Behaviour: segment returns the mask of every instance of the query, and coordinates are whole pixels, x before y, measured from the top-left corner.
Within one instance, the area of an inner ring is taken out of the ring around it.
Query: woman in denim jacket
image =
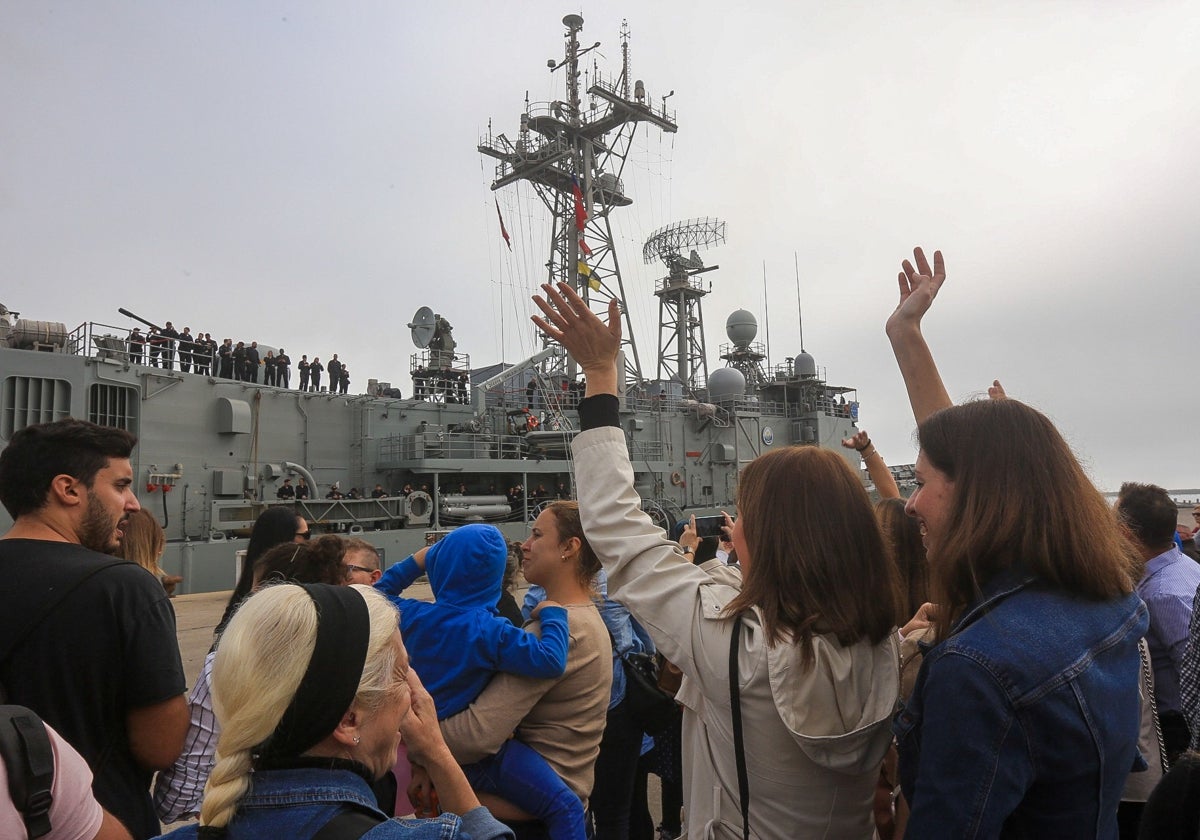
[[[169,834],[170,838],[311,838],[332,820],[358,820],[343,827],[342,836],[420,840],[489,840],[514,836],[481,805],[441,737],[433,702],[410,667],[398,628],[398,613],[384,596],[368,587],[313,584],[281,584],[267,587],[245,601],[229,623],[213,664],[213,691],[221,732],[216,761],[206,788],[199,825],[191,824]],[[393,766],[402,736],[411,759],[425,766],[438,790],[443,816],[432,820],[390,820],[378,809],[370,783]]]
[[[1116,810],[1124,784],[1138,756],[1140,638],[1148,627],[1145,607],[1133,592],[1135,556],[1104,502],[1049,419],[1014,399],[993,399],[952,406],[919,328],[946,275],[941,254],[936,252],[932,271],[919,248],[899,276],[900,303],[886,325],[918,422],[917,488],[906,507],[920,524],[928,552],[938,642],[927,650],[913,690],[895,719],[903,792],[912,809],[907,835],[916,838],[1026,837],[1116,838]]]

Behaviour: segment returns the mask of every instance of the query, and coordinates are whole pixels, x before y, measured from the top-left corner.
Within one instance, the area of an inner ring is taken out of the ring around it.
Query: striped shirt
[[[1173,546],[1148,562],[1143,576],[1137,587],[1137,593],[1148,606],[1150,623],[1146,636],[1152,661],[1159,712],[1170,711],[1182,711],[1180,700],[1180,671],[1187,642],[1195,595],[1200,583],[1200,565],[1181,553],[1177,547]]]

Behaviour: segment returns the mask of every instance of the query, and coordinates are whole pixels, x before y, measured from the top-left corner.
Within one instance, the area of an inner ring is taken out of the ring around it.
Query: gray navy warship
[[[476,367],[455,342],[448,318],[423,306],[409,324],[417,351],[410,358],[411,387],[403,390],[372,379],[363,395],[307,392],[152,365],[128,341],[131,326],[87,322],[70,331],[63,323],[25,319],[0,306],[0,441],[27,425],[72,416],[127,429],[140,439],[132,458],[140,503],[157,515],[169,538],[162,567],[183,577],[180,593],[231,589],[253,520],[270,505],[293,506],[315,529],[358,535],[379,548],[385,568],[460,523],[484,521],[496,524],[511,539],[523,539],[541,504],[574,493],[569,443],[577,428],[578,372],[559,347],[548,345],[520,363]],[[644,373],[626,313],[621,415],[645,509],[665,527],[689,515],[731,510],[739,468],[765,450],[792,445],[820,445],[838,452],[859,472],[858,454],[839,445],[856,430],[857,404],[855,389],[828,384],[807,352],[771,366],[753,314],[741,309],[729,315],[719,357],[726,365],[709,372],[704,332],[705,265],[698,253],[725,240],[725,223],[709,218],[669,223],[646,239],[642,259],[666,268],[653,293],[659,300],[660,340],[655,374]],[[636,127],[675,133],[678,126],[663,97],[655,103],[642,81],[630,79],[628,30],[621,32],[621,69],[614,78],[580,72],[580,58],[597,46],[581,47],[582,16],[567,15],[563,59],[548,64],[565,79],[565,99],[547,103],[525,102],[515,140],[488,130],[477,149],[497,161],[493,191],[525,180],[545,203],[553,228],[546,281],[574,284],[598,312],[614,297],[626,301],[609,215],[632,203],[620,179]],[[309,500],[280,501],[277,490],[289,477],[309,485]],[[325,498],[335,482],[368,498]],[[368,497],[378,484],[388,495]]]

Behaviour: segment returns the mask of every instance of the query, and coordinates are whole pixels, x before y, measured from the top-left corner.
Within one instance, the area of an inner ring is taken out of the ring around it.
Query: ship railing
[[[255,521],[262,512],[271,507],[286,507],[311,523],[331,525],[359,525],[365,528],[377,527],[376,523],[384,523],[380,527],[395,527],[407,518],[404,497],[397,496],[378,499],[360,499],[248,502],[243,500],[213,501],[211,530],[229,532],[252,528]]]
[[[702,292],[706,291],[704,287],[704,279],[697,275],[690,275],[681,277],[673,276],[662,277],[656,281],[656,293],[687,288]]]
[[[471,396],[470,359],[468,354],[457,354],[450,350],[426,349],[410,356],[410,372],[413,378],[413,398],[432,402],[469,404]]]
[[[593,79],[592,86],[609,92],[612,96],[625,99],[623,87],[618,78],[597,74]],[[664,96],[658,108],[653,106],[653,99],[647,91],[645,95],[645,102],[634,102],[644,107],[653,114],[672,123],[677,123],[676,110],[666,108]]]
[[[130,349],[127,339],[128,329],[96,322],[86,322],[67,335],[63,351],[69,354],[92,358],[111,359],[122,361],[130,360]]]
[[[494,435],[429,431],[415,434],[391,435],[381,438],[378,443],[377,469],[401,469],[412,463],[427,460],[466,459],[519,459],[526,455],[526,444],[519,435]]]
[[[664,456],[664,445],[662,441],[652,440],[638,440],[634,439],[629,441],[629,452],[631,460],[635,461],[644,460],[661,460]]]

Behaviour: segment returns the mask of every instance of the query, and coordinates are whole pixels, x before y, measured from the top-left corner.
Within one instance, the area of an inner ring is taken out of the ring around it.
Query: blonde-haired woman
[[[305,840],[333,822],[347,837],[369,831],[372,838],[512,838],[512,834],[482,807],[442,740],[433,703],[410,666],[398,629],[398,614],[385,597],[367,587],[282,584],[264,589],[242,605],[225,630],[213,668],[213,696],[222,728],[215,765],[207,785],[199,825],[188,825],[167,836],[174,838],[251,838],[274,836]],[[411,758],[426,767],[437,787],[444,814],[435,820],[389,820],[376,807],[370,784],[392,766],[402,736]]]
[[[140,509],[127,516],[127,522],[123,527],[123,535],[120,545],[119,555],[125,559],[137,563],[156,577],[162,584],[168,596],[173,595],[176,587],[182,580],[181,576],[168,575],[159,562],[165,548],[165,533],[151,512],[144,509]]]

